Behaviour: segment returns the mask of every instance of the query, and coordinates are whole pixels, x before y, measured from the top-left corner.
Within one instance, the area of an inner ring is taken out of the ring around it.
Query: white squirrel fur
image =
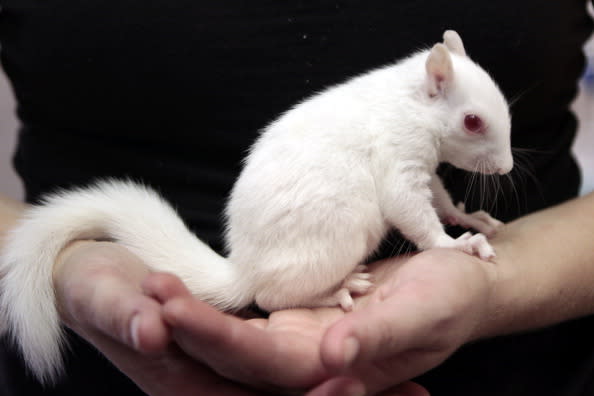
[[[104,181],[89,187],[48,195],[42,205],[31,207],[7,239],[0,263],[0,325],[16,341],[30,369],[42,382],[53,383],[62,372],[63,331],[57,311],[51,273],[56,256],[67,243],[79,239],[111,239],[127,247],[153,270],[175,273],[197,297],[222,310],[234,311],[255,301],[263,310],[339,305],[348,310],[352,305],[351,293],[365,293],[372,284],[362,265],[392,226],[398,229],[421,249],[452,246],[488,260],[495,253],[482,233],[453,239],[444,232],[440,219],[465,225],[489,235],[501,224],[484,212],[465,214],[463,206],[455,207],[435,172],[439,162],[448,162],[465,170],[506,174],[513,166],[510,145],[510,121],[507,103],[490,76],[467,57],[461,39],[453,30],[445,33],[443,42],[392,65],[369,72],[320,93],[295,106],[266,128],[251,149],[226,207],[228,258],[221,257],[192,234],[171,207],[156,192],[132,182]],[[466,114],[479,114],[486,126],[483,132],[474,135],[463,129]]]

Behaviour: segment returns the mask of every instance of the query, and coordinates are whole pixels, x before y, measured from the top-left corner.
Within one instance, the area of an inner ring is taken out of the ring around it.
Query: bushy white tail
[[[5,332],[17,343],[27,364],[39,380],[45,383],[54,382],[62,371],[63,363],[64,336],[57,310],[52,278],[53,264],[61,249],[75,239],[107,239],[116,241],[125,246],[138,256],[153,270],[175,273],[197,297],[223,310],[237,309],[251,302],[253,295],[240,284],[236,268],[198,239],[189,231],[173,209],[155,192],[145,187],[129,182],[103,181],[88,188],[62,192],[49,196],[42,205],[33,207],[27,211],[20,223],[10,234],[0,261],[0,331]]]

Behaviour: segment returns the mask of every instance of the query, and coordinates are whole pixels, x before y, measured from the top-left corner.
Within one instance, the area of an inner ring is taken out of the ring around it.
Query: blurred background
[[[583,175],[582,193],[586,193],[594,190],[594,37],[592,37],[586,46],[584,50],[588,59],[588,65],[583,78],[580,83],[580,92],[573,105],[573,108],[577,115],[580,121],[580,127],[577,138],[574,144],[574,151],[582,167]]]
[[[18,199],[22,198],[22,187],[12,168],[12,153],[14,149],[18,125],[15,114],[15,104],[11,88],[3,72],[0,69],[0,193]]]
[[[580,127],[574,149],[583,170],[583,177],[582,194],[587,192],[594,191],[594,36],[584,49],[589,61],[588,67],[580,84],[580,93],[574,103],[573,108],[580,121]],[[18,125],[14,112],[15,105],[11,89],[4,74],[0,70],[0,193],[19,199],[23,196],[22,187],[12,168],[11,163]]]

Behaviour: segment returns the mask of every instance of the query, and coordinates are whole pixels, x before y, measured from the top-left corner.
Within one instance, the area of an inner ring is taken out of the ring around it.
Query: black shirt
[[[580,48],[592,31],[592,21],[585,9],[585,0],[541,1],[412,0],[354,1],[232,1],[202,2],[194,0],[138,1],[1,0],[0,35],[2,62],[15,90],[22,127],[14,163],[24,182],[28,201],[36,201],[40,195],[61,186],[81,185],[102,176],[129,177],[153,185],[172,201],[197,235],[219,250],[221,246],[221,214],[225,199],[240,169],[242,158],[262,127],[293,104],[319,90],[367,70],[386,64],[439,40],[445,28],[459,31],[471,57],[489,71],[513,104],[512,144],[529,150],[519,159],[530,171],[514,176],[515,186],[502,179],[503,193],[487,205],[504,221],[575,196],[579,186],[579,172],[569,152],[577,122],[569,110],[585,62]],[[582,395],[594,352],[589,318],[524,336],[507,337],[467,347],[423,379],[435,395]],[[68,380],[43,394],[21,371],[7,346],[4,353],[4,395],[132,395],[131,385],[92,351],[82,344],[72,350]],[[443,168],[447,186],[457,200],[465,199],[467,178],[464,172]],[[481,206],[479,194],[470,194],[469,208]]]

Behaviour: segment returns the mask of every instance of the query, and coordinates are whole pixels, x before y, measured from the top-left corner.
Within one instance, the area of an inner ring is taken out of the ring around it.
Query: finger
[[[288,357],[282,357],[281,346],[276,338],[267,334],[265,330],[248,324],[237,318],[220,313],[201,301],[189,298],[177,298],[167,302],[164,307],[164,316],[173,328],[174,337],[185,351],[213,368],[220,374],[226,377],[244,381],[254,384],[259,384],[262,379],[268,380],[270,373],[279,372],[278,381],[282,384],[293,387],[299,387],[303,385],[296,378],[288,377],[282,377],[287,371],[282,369],[287,364],[292,364]]]
[[[426,314],[422,295],[412,298],[405,293],[398,293],[381,302],[369,306],[361,310],[349,314],[329,328],[322,341],[321,350],[321,358],[326,367],[333,372],[344,372],[356,361],[360,362],[373,359],[377,360],[393,356],[412,348],[422,346],[432,338],[429,331],[430,315]]]
[[[140,352],[149,355],[159,354],[164,352],[171,339],[171,335],[168,327],[162,319],[160,306],[155,305],[151,302],[146,302],[154,307],[148,309],[140,310],[130,321],[130,336],[132,340],[132,344],[135,349]]]
[[[258,385],[281,385],[292,388],[305,388],[319,382],[326,376],[318,354],[319,341],[301,340],[301,344],[295,346],[295,341],[286,335],[270,332],[265,327],[255,326],[236,317],[219,312],[207,304],[190,296],[188,297],[174,297],[164,302],[163,309],[163,316],[172,329],[173,337],[185,352],[212,368],[225,377]]]
[[[153,358],[140,355],[134,350],[124,347],[119,343],[106,337],[101,337],[97,343],[101,350],[112,363],[128,376],[146,393],[155,396],[167,396],[174,395],[178,396],[201,395],[234,396],[264,396],[269,394],[259,391],[253,390],[239,384],[223,379],[210,369],[195,361],[174,348],[170,348],[165,358]]]
[[[395,387],[385,391],[379,394],[378,396],[431,396],[427,389],[420,385],[410,381],[408,381]]]
[[[101,336],[110,338],[122,344],[135,348],[140,351],[150,353],[163,349],[169,341],[169,335],[165,323],[161,318],[160,307],[156,301],[142,294],[138,286],[150,271],[146,265],[122,246],[115,243],[87,241],[73,244],[62,254],[60,268],[54,275],[57,299],[60,306],[61,314],[68,326],[92,339],[96,339]]]
[[[344,377],[335,377],[324,382],[316,387],[304,396],[365,396],[366,392],[364,384],[354,378]]]
[[[161,307],[158,302],[140,292],[137,285],[116,273],[112,274],[106,273],[97,279],[93,288],[88,291],[88,302],[85,297],[78,303],[82,306],[78,312],[90,326],[82,330],[87,333],[97,331],[129,346],[142,353],[153,354],[163,352],[170,339],[170,334],[166,324],[162,318]]]
[[[202,344],[225,347],[231,339],[234,326],[242,326],[243,324],[240,320],[218,311],[206,303],[192,297],[188,290],[179,278],[173,275],[164,273],[155,273],[147,277],[142,285],[144,292],[163,304],[163,314],[165,319],[170,326],[175,327],[177,332],[182,331],[193,332],[197,337],[196,341]]]
[[[142,281],[142,289],[145,294],[162,303],[167,301],[176,297],[188,297],[192,295],[180,279],[175,275],[167,273],[151,273]]]

